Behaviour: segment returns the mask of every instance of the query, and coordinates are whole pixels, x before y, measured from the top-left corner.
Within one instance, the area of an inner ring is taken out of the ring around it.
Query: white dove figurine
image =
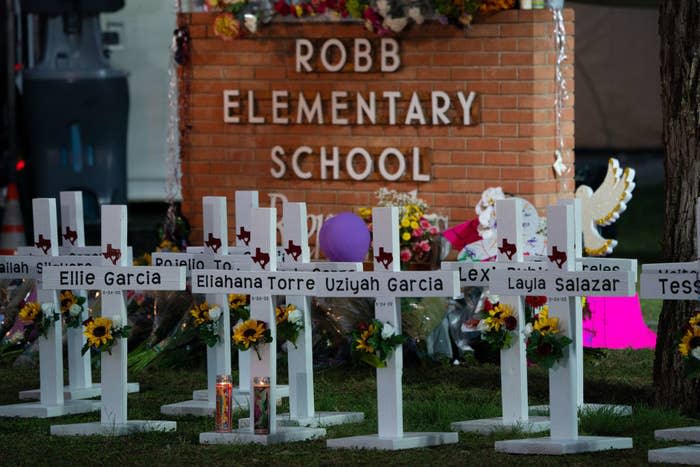
[[[635,172],[632,168],[620,169],[618,160],[610,157],[607,172],[604,180],[595,192],[589,186],[581,185],[576,191],[575,196],[581,200],[582,208],[582,226],[585,252],[591,256],[603,256],[611,253],[617,244],[616,240],[602,238],[596,226],[605,226],[614,223],[625,210],[635,187],[634,178]]]

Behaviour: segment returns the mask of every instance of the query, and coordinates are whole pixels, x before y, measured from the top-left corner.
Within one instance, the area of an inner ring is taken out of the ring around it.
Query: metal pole
[[[12,169],[9,171],[11,180],[15,178],[14,169],[14,165],[17,155],[17,136],[15,86],[15,32],[14,23],[15,19],[14,4],[13,0],[5,0],[5,8],[7,13],[6,22],[6,57],[7,61],[6,68],[7,87],[8,137],[8,156],[7,163]]]

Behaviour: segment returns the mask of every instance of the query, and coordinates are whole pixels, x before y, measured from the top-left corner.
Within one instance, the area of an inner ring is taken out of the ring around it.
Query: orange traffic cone
[[[2,226],[0,229],[0,255],[14,255],[16,247],[25,245],[25,233],[19,201],[19,196],[16,183],[10,182],[7,188],[7,193],[5,209]]]

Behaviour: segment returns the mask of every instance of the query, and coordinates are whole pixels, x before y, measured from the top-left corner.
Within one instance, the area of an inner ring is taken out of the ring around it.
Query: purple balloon
[[[330,218],[323,223],[319,235],[319,245],[322,251],[327,258],[332,261],[343,262],[362,262],[368,251],[370,243],[370,234],[366,223],[357,215],[351,212],[344,212]]]

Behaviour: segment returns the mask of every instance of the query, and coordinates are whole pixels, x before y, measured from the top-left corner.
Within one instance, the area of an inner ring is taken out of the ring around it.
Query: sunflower
[[[684,357],[688,357],[689,353],[693,351],[694,348],[700,347],[700,326],[694,326],[688,330],[682,338],[678,348],[680,353]]]
[[[485,321],[489,328],[493,329],[497,331],[503,326],[505,326],[507,318],[514,316],[512,310],[510,306],[504,304],[498,303],[492,308],[488,311],[489,315]]]
[[[248,296],[243,294],[228,294],[228,300],[230,309],[237,309],[244,306],[248,305]]]
[[[61,311],[63,314],[67,314],[72,306],[78,302],[77,297],[73,294],[71,290],[61,290],[59,300],[60,298]]]
[[[195,305],[190,311],[190,315],[193,317],[195,326],[199,326],[206,322],[210,320],[209,313],[210,306],[206,301],[198,305]]]
[[[689,321],[689,325],[692,327],[696,326],[700,326],[700,312],[698,312],[695,316],[691,317]]]
[[[538,331],[542,334],[553,334],[559,332],[558,325],[558,318],[549,318],[548,313],[548,307],[545,306],[538,314],[537,320],[535,321],[533,326],[534,330]]]
[[[236,345],[244,347],[246,349],[262,341],[266,330],[266,325],[264,321],[250,320],[246,320],[235,327],[234,330],[233,340]]]
[[[375,350],[373,346],[368,343],[368,341],[374,334],[376,329],[374,325],[369,325],[368,329],[362,332],[360,338],[356,340],[357,344],[356,349],[360,351],[363,351],[367,353],[374,353]]]
[[[276,306],[276,324],[280,324],[288,320],[289,313],[296,310],[296,306],[292,304],[289,304],[285,306]]]
[[[112,322],[110,319],[103,317],[98,317],[93,319],[88,320],[83,334],[87,337],[87,343],[91,346],[96,348],[109,343],[113,339],[111,332]]]
[[[33,322],[38,319],[41,314],[41,307],[39,303],[33,302],[27,302],[21,309],[18,316],[20,320],[26,323]]]

